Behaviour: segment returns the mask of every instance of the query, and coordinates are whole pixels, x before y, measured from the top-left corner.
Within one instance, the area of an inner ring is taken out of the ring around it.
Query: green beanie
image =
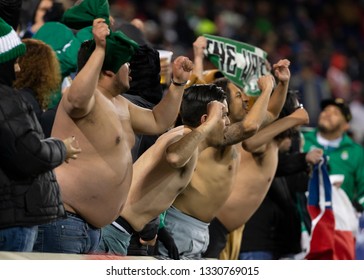
[[[78,2],[64,13],[62,20],[68,27],[76,29],[84,28],[82,36],[83,38],[88,37],[87,32],[90,32],[90,38],[93,38],[92,31],[93,20],[97,18],[101,18],[105,19],[106,23],[109,24],[109,5],[107,0],[84,0]],[[116,73],[123,64],[130,61],[133,55],[139,46],[135,41],[131,39],[122,32],[121,31],[111,32],[110,34],[106,39],[106,54],[102,69],[106,70],[110,70]]]
[[[46,22],[37,32],[33,37],[34,38],[42,41],[51,46],[56,53],[59,61],[60,62],[62,78],[66,77],[77,70],[77,55],[81,44],[77,38],[74,35],[70,28],[61,23],[57,22]]]
[[[0,19],[0,63],[4,63],[23,55],[25,53],[26,49],[25,44],[22,43],[18,35],[9,24],[7,24],[1,17]]]

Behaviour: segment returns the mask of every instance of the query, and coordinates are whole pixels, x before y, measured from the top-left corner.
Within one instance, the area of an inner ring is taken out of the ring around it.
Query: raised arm
[[[217,101],[213,101],[208,104],[207,109],[207,115],[206,120],[202,124],[174,143],[168,146],[166,150],[166,157],[167,161],[172,167],[176,168],[180,168],[186,165],[192,156],[198,146],[209,134],[213,130],[215,126],[222,118],[224,113],[223,108],[226,106],[222,103]]]
[[[203,61],[204,63],[204,50],[206,49],[207,41],[205,37],[201,36],[199,36],[195,41],[193,44],[194,60],[194,68],[192,72],[199,80],[203,80],[203,76],[204,66]]]
[[[164,132],[173,125],[178,115],[184,90],[184,84],[189,78],[194,64],[186,57],[180,56],[173,61],[173,81],[177,84],[171,83],[168,91],[157,105],[151,110],[144,109],[129,103],[129,108],[133,130],[138,133],[145,134],[159,134]],[[183,85],[178,85],[179,83]]]
[[[266,75],[259,78],[258,84],[262,92],[252,107],[252,108],[246,116],[241,122],[235,123],[229,126],[228,130],[225,135],[225,140],[224,145],[228,145],[235,144],[244,140],[250,137],[256,133],[260,128],[265,119],[267,109],[269,100],[274,84],[273,75]]]
[[[84,66],[76,76],[68,90],[64,94],[64,98],[62,99],[62,103],[67,113],[73,118],[79,118],[88,114],[91,110],[95,101],[95,97],[94,97],[105,56],[106,38],[110,33],[109,28],[104,19],[95,19],[93,22],[93,28],[92,30],[95,42],[95,49]]]
[[[291,114],[272,123],[264,128],[261,129],[258,133],[242,142],[243,148],[247,151],[252,153],[257,151],[257,149],[271,141],[279,134],[290,128],[300,125],[307,124],[309,120],[307,111],[303,108],[299,108]]]
[[[290,69],[289,71],[290,60],[284,59],[273,65],[274,76],[278,79],[278,83],[273,92],[270,98],[268,106],[268,111],[266,117],[262,126],[267,125],[277,119],[282,109],[286,99],[289,84],[290,76]]]

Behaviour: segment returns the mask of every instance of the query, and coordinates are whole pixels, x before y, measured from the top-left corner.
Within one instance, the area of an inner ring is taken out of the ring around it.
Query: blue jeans
[[[289,254],[277,256],[274,255],[273,252],[269,251],[251,251],[247,252],[244,252],[239,254],[239,260],[275,260],[279,259],[286,260],[293,260],[295,259],[295,255],[293,254]]]
[[[27,252],[32,252],[34,244],[37,238],[38,226],[32,226],[30,227],[13,227],[4,229],[0,229],[0,251],[6,251]]]
[[[84,254],[93,253],[98,248],[101,237],[101,230],[92,226],[86,222],[80,217],[76,215],[69,214],[67,219],[63,219],[39,226],[38,235],[33,251],[40,252],[66,253],[77,254]]]
[[[273,253],[269,251],[251,251],[247,252],[243,252],[239,254],[239,260],[273,260],[274,258]]]

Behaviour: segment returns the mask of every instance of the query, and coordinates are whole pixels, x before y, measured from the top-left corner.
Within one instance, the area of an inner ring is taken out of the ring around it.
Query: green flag
[[[224,76],[243,89],[247,95],[258,96],[261,92],[258,86],[257,81],[259,77],[268,73],[265,62],[266,61],[267,53],[259,48],[248,44],[222,37],[205,34],[203,35],[207,40],[207,45],[205,54],[210,61],[222,72]]]

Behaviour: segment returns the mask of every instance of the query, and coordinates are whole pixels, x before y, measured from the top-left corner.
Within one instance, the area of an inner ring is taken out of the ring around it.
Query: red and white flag
[[[312,222],[310,245],[306,254],[305,259],[318,260],[344,260],[355,259],[355,232],[358,226],[358,222],[352,205],[345,192],[341,189],[332,186],[326,166],[326,159],[324,158],[321,162],[315,165],[309,184],[308,209]]]

